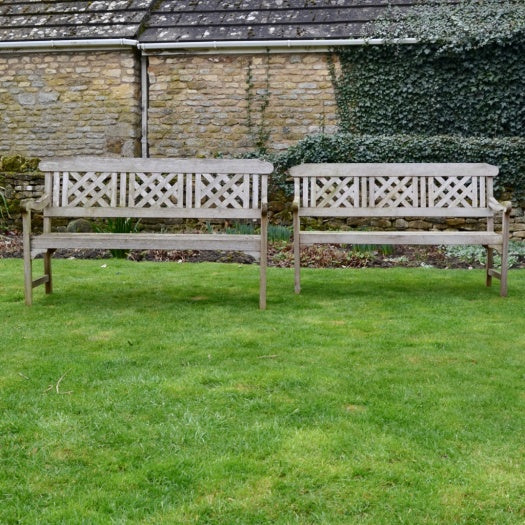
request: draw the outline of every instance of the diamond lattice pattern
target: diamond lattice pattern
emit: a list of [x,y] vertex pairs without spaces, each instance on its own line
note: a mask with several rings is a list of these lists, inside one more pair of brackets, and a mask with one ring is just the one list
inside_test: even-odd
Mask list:
[[374,207],[418,207],[418,179],[414,177],[373,177],[370,182],[370,205]]
[[145,207],[173,207],[182,206],[183,190],[183,175],[152,173],[150,174],[140,173],[130,175],[129,206],[138,208]]
[[440,177],[433,177],[429,182],[429,205],[436,207],[470,207],[478,205],[478,189],[477,178],[469,177],[450,177],[446,178]]
[[62,200],[66,202],[68,206],[99,207],[106,207],[115,205],[116,199],[116,185],[111,183],[116,179],[116,174],[110,173],[93,173],[95,172],[79,173],[71,172],[63,174],[63,191]]
[[317,177],[312,180],[312,186],[311,190],[312,196],[312,205],[318,207],[338,207],[347,208],[359,206],[359,181],[357,177]]
[[203,174],[197,177],[196,190],[196,205],[205,208],[221,207],[242,208],[248,208],[250,195],[250,179],[248,175]]

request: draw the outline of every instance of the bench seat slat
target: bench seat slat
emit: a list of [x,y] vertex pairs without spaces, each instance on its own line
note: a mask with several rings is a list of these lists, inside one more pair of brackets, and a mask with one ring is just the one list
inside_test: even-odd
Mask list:
[[370,244],[374,245],[391,244],[418,245],[438,245],[442,244],[453,245],[475,244],[480,245],[495,245],[500,246],[502,242],[502,235],[498,233],[486,232],[474,232],[438,231],[434,232],[416,231],[367,231],[351,232],[309,231],[300,233],[300,245],[327,244]]
[[76,249],[90,248],[95,249],[133,249],[146,250],[150,249],[167,250],[213,250],[258,252],[261,246],[261,237],[257,235],[200,234],[130,233],[51,233],[32,237],[32,249],[36,252],[48,249],[59,249],[63,248]]

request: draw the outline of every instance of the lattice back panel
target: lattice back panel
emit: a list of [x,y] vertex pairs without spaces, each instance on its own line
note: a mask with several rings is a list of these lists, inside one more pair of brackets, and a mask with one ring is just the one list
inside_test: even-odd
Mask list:
[[48,187],[52,188],[52,201],[54,207],[97,207],[164,208],[218,208],[241,209],[260,208],[261,199],[267,199],[267,175],[229,174],[149,173],[139,172],[135,173],[56,172],[46,174],[49,179]]
[[467,208],[487,207],[487,186],[486,177],[461,176],[453,177],[423,176],[391,177],[367,177],[363,176],[335,177],[295,177],[295,195],[300,197],[301,207],[324,208],[446,208],[452,207]]
[[486,182],[484,177],[431,177],[428,182],[428,206],[433,207],[484,207],[487,205],[486,200]]
[[[136,173],[132,173],[128,175],[128,193],[126,201],[125,186],[124,182],[122,185],[120,195],[121,200],[120,205],[136,208],[151,207],[183,207],[184,195],[184,174]],[[127,174],[122,174],[123,178]]]
[[74,172],[55,172],[52,177],[53,206],[60,207],[74,207],[78,206],[87,207],[103,207],[116,206],[117,200],[117,173],[104,173],[86,172],[82,173]]

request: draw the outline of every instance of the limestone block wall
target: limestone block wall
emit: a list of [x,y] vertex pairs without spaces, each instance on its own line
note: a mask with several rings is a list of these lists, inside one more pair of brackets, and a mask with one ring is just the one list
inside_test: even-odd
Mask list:
[[148,117],[150,156],[208,156],[222,153],[233,155],[262,148],[272,151],[285,149],[308,134],[323,132],[334,132],[336,128],[336,103],[329,71],[327,54],[319,53],[284,53],[280,54],[234,55],[178,55],[149,57],[148,77],[149,81],[149,112]]
[[0,116],[2,127],[0,142],[0,154],[20,154],[31,157],[62,156],[83,154],[132,156],[140,153],[140,84],[139,67],[132,51],[122,51],[59,53],[42,52],[16,55],[0,54]]

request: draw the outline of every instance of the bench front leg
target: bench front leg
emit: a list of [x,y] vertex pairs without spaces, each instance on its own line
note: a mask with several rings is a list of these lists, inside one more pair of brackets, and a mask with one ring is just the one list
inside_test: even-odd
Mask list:
[[292,207],[293,217],[293,232],[294,254],[294,285],[295,293],[299,294],[301,290],[300,275],[301,266],[300,259],[300,228],[299,205],[299,197],[295,197],[293,203]]
[[261,234],[260,247],[260,288],[259,307],[262,311],[266,309],[266,300],[267,278],[267,265],[268,251],[267,247],[268,239],[268,204],[263,202],[261,210],[261,229],[260,236]]
[[503,297],[507,296],[508,290],[507,280],[508,276],[508,266],[509,262],[508,257],[508,252],[510,232],[509,226],[510,220],[511,206],[511,202],[506,202],[502,218],[502,240],[501,263],[500,295]]

